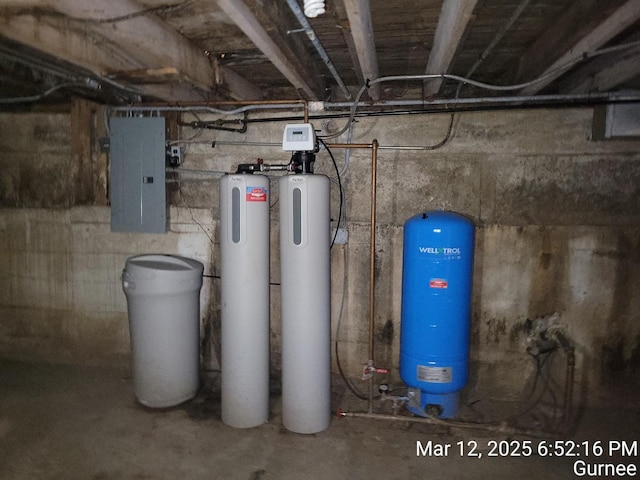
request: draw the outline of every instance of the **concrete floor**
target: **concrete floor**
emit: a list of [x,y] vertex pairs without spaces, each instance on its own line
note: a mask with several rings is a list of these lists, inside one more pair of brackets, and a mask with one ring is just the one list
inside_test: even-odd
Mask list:
[[[542,439],[508,436],[502,434],[429,425],[358,418],[334,419],[330,428],[320,434],[305,436],[288,432],[281,427],[278,398],[273,400],[273,414],[269,423],[249,431],[229,428],[220,421],[219,398],[205,390],[194,400],[175,408],[159,411],[143,408],[134,401],[131,378],[126,370],[21,363],[0,360],[0,478],[4,480],[33,479],[167,479],[178,480],[201,479],[277,480],[296,479],[508,479],[565,479],[574,477],[573,466],[577,458],[546,458],[538,456],[505,458],[488,456],[490,442],[510,439],[521,443],[530,439],[535,450]],[[601,441],[607,449],[612,440],[626,440],[629,447],[640,435],[640,409],[617,411],[591,410],[582,415],[574,440]],[[447,456],[416,456],[417,441],[453,445]],[[591,463],[638,464],[638,457],[608,456],[606,452],[601,456],[585,459]],[[482,458],[462,457],[456,449],[458,442],[477,442]],[[353,401],[344,396],[337,400],[346,404]]]

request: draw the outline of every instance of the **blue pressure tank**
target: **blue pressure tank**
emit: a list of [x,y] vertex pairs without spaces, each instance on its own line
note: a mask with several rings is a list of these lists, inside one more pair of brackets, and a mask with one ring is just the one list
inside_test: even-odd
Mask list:
[[448,418],[457,416],[459,391],[467,384],[468,368],[474,244],[474,225],[468,218],[456,213],[441,211],[431,211],[414,216],[405,222],[404,231],[402,298],[400,353],[400,376],[409,388],[409,410],[420,416],[433,415]]

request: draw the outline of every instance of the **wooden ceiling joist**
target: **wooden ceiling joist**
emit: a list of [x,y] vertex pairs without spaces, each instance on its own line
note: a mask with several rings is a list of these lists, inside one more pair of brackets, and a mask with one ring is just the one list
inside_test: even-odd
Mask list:
[[[328,74],[327,63],[299,27],[301,22],[283,0],[0,0],[0,89],[7,84],[7,95],[24,81],[26,93],[46,92],[53,86],[68,85],[47,101],[65,101],[72,94],[106,102],[124,102],[139,98],[175,102],[273,99],[344,100]],[[455,85],[439,78],[444,73],[459,73],[491,84],[528,86],[520,94],[605,92],[621,89],[640,89],[640,52],[637,44],[640,24],[640,0],[330,0],[325,14],[309,21],[343,81],[352,92],[368,81],[368,100],[395,99],[416,100],[436,96],[455,96]],[[398,77],[419,73],[434,75],[418,89],[410,82],[383,88],[377,83],[382,75]],[[495,95],[481,89],[466,92],[470,95]],[[482,60],[479,76],[472,73]]]
[[[156,85],[145,86],[137,85],[135,89],[144,95],[152,95],[170,101],[201,100],[214,86],[216,77],[213,67],[206,54],[157,17],[146,15],[134,15],[142,10],[140,5],[129,0],[113,0],[107,3],[96,0],[81,1],[71,0],[60,0],[51,5],[64,15],[23,15],[0,17],[1,34],[11,39],[88,70],[100,77],[106,77],[112,72],[117,72],[170,69],[186,84],[185,88],[160,88]],[[234,84],[226,86],[234,98],[250,99],[261,98],[261,90],[248,88],[245,80],[241,92],[234,92]],[[108,19],[125,17],[134,14],[129,19],[113,22]],[[164,90],[169,95],[181,94],[180,98],[164,96]],[[108,8],[105,14],[105,4]]]
[[20,15],[8,17],[0,17],[0,30],[2,35],[15,41],[91,71],[102,76],[109,71],[124,70],[128,68],[135,69],[143,68],[142,64],[134,59],[126,56],[124,52],[116,51],[111,44],[99,44],[90,37],[89,32],[78,28],[71,28],[68,21],[53,18],[45,22],[31,15]]
[[640,44],[626,49],[597,58],[560,81],[559,93],[578,94],[612,91],[629,81],[640,76]]
[[335,3],[336,15],[339,22],[341,33],[345,41],[358,82],[361,86],[365,81],[358,58],[358,54],[356,50],[354,40],[349,27],[349,22],[347,13],[345,9],[344,3],[338,1]]
[[[365,80],[372,80],[378,78],[379,74],[377,58],[369,0],[344,0],[344,4],[346,11],[361,70]],[[379,100],[380,96],[380,91],[379,84],[375,84],[369,90],[369,96],[374,100]]]
[[[117,45],[126,47],[129,54],[148,68],[174,67],[195,86],[206,91],[212,88],[213,81],[213,68],[205,52],[197,48],[175,30],[159,18],[151,14],[138,15],[143,9],[139,4],[131,0],[111,0],[107,2],[100,0],[57,0],[53,6],[61,13],[72,19],[75,23],[90,25],[93,31]],[[123,19],[115,21],[109,19]]]
[[[478,0],[444,0],[436,29],[432,48],[428,59],[425,74],[443,74],[448,72],[455,54],[459,46]],[[442,78],[425,81],[424,94],[427,97],[437,94],[442,84]]]
[[[628,0],[581,39],[542,72],[538,78],[544,77],[544,79],[523,89],[519,93],[523,95],[533,95],[539,92],[567,71],[566,66],[573,65],[587,53],[592,52],[600,48],[616,36],[631,26],[640,19],[640,0]],[[535,48],[534,43],[534,49],[523,56],[523,62],[530,62],[532,58],[540,58],[540,53]],[[555,29],[551,29],[546,33],[545,43],[554,45],[553,39],[548,38]],[[558,42],[555,48],[563,44]]]
[[305,80],[282,50],[272,39],[260,23],[253,13],[242,0],[218,0],[218,5],[227,16],[244,32],[269,60],[295,88],[302,91],[309,100],[317,100],[318,97],[314,90],[311,82]]

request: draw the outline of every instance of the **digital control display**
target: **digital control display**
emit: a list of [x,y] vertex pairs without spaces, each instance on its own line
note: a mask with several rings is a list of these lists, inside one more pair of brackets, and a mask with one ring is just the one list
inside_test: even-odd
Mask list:
[[285,128],[283,138],[283,150],[294,151],[313,151],[315,147],[315,137],[313,127],[311,124],[295,124],[293,125],[287,125]]

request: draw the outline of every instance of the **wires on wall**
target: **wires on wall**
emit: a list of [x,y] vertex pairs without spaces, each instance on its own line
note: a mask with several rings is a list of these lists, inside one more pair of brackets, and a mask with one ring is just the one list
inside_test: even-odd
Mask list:
[[335,243],[343,215],[344,191],[341,179],[341,174],[334,156],[330,149],[324,141],[319,137],[318,140],[322,145],[329,155],[331,159],[336,173],[339,190],[339,212],[336,226],[334,235],[331,244],[331,249]]
[[7,98],[0,98],[0,104],[4,105],[25,103],[36,102],[41,100],[49,96],[58,91],[66,88],[81,87],[86,87],[88,82],[73,81],[75,82],[67,82],[56,85],[41,93],[36,95],[19,97]]
[[134,11],[126,14],[110,17],[78,17],[55,13],[49,13],[49,15],[54,16],[62,15],[65,18],[73,21],[96,24],[103,24],[116,23],[151,14],[159,13],[163,14],[171,13],[186,7],[197,0],[185,0],[174,4],[155,6]]

